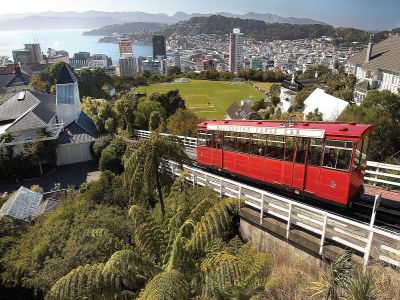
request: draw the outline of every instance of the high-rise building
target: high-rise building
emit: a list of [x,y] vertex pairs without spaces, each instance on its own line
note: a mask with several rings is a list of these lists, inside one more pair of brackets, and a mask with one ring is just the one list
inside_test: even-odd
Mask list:
[[178,67],[181,67],[181,56],[180,51],[179,53],[178,51],[174,53],[174,65]]
[[243,65],[243,56],[244,38],[243,33],[240,32],[240,29],[234,29],[232,33],[230,33],[230,38],[229,59],[229,68],[230,72],[237,72],[241,70]]
[[162,35],[154,35],[152,40],[153,46],[153,58],[157,58],[159,56],[163,56],[161,57],[166,58],[166,44],[165,37]]
[[252,57],[251,60],[251,64],[250,68],[254,70],[263,70],[263,61],[261,57]]
[[123,53],[119,60],[118,69],[119,76],[124,77],[135,77],[137,73],[136,57],[135,59],[132,54],[127,53]]
[[24,44],[24,49],[16,50],[12,50],[14,63],[29,64],[39,64],[42,62],[43,56],[41,51],[40,44],[36,43],[32,43],[34,44]]
[[143,73],[144,72],[149,72],[152,74],[160,74],[161,64],[162,63],[158,60],[153,60],[153,58],[152,57],[148,57],[148,59],[142,62]]
[[119,42],[119,48],[120,56],[121,58],[123,54],[126,53],[132,54],[133,53],[132,48],[132,41],[128,39],[120,39]]

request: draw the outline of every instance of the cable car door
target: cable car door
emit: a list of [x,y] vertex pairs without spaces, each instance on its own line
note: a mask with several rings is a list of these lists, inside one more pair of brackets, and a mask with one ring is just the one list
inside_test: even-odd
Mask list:
[[307,150],[309,142],[309,138],[307,138],[299,137],[298,139],[297,137],[296,150],[296,154],[294,158],[293,170],[292,187],[293,189],[298,190],[303,190],[304,188],[304,184],[306,172],[306,164],[305,166],[307,155]]

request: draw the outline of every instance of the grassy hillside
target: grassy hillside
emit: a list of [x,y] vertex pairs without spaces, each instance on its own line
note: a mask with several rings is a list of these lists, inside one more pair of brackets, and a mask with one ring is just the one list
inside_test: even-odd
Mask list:
[[185,99],[187,108],[195,112],[200,117],[207,119],[223,119],[226,113],[226,109],[234,102],[240,103],[240,100],[245,99],[261,99],[265,97],[264,95],[246,83],[239,83],[219,81],[208,81],[196,80],[190,83],[172,83],[156,84],[145,87],[140,87],[134,92],[147,92],[148,97],[155,92],[164,93],[173,89],[179,89],[182,96]]

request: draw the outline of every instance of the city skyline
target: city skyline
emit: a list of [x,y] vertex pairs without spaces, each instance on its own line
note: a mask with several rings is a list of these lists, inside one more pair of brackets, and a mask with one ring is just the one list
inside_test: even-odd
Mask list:
[[140,11],[152,13],[164,13],[171,15],[179,11],[183,11],[189,13],[210,13],[227,12],[243,14],[249,12],[276,14],[285,17],[290,17],[309,18],[325,22],[334,26],[352,27],[370,30],[382,30],[400,27],[400,17],[397,15],[400,10],[400,3],[396,0],[383,0],[378,2],[370,0],[355,0],[351,1],[341,0],[334,1],[322,0],[304,0],[300,2],[292,0],[269,0],[268,2],[260,0],[254,0],[250,3],[236,0],[231,1],[223,0],[218,2],[207,0],[200,2],[177,0],[172,0],[167,2],[159,1],[148,1],[144,2],[123,0],[110,2],[111,1],[101,0],[95,1],[61,0],[57,2],[57,7],[53,7],[49,8],[48,2],[41,0],[33,2],[26,0],[21,0],[17,11],[13,5],[9,4],[2,5],[2,14],[35,13],[49,11],[76,11],[80,12],[89,10],[104,11]]

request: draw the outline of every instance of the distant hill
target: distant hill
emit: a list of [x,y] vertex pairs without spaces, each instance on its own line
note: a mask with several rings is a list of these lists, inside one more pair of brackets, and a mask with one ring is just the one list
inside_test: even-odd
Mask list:
[[137,22],[128,23],[109,25],[96,29],[84,32],[83,35],[88,35],[109,36],[115,33],[121,34],[128,33],[134,33],[146,31],[159,31],[167,25],[156,23]]
[[[174,24],[179,22],[188,20],[194,17],[206,17],[210,15],[197,13],[189,14],[182,12],[178,12],[171,16],[162,13],[154,14],[142,12],[112,12],[92,11],[78,12],[71,11],[63,12],[53,12],[51,11],[39,13],[31,13],[0,15],[0,29],[5,30],[38,29],[57,28],[84,28],[93,29],[108,25],[121,24],[135,22],[155,23],[166,24]],[[225,12],[215,13],[222,16],[244,19],[251,19],[263,21],[269,23],[307,24],[325,24],[322,22],[310,19],[291,17],[287,18],[267,13],[264,14],[260,13],[234,14]]]
[[163,33],[167,36],[175,35],[188,36],[204,33],[222,35],[232,32],[232,28],[240,28],[243,33],[248,37],[254,38],[258,40],[289,40],[309,38],[318,38],[322,36],[327,36],[341,39],[346,42],[358,41],[359,42],[364,42],[368,41],[369,35],[367,32],[352,28],[335,28],[329,25],[317,24],[286,24],[274,23],[270,24],[263,21],[249,19],[245,20],[238,18],[231,18],[220,16],[211,16],[209,17],[195,17],[177,24],[166,27]]

